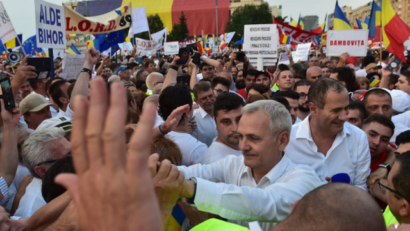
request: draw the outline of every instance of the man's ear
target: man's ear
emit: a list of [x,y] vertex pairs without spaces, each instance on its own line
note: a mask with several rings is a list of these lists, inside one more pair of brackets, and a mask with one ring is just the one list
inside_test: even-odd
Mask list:
[[43,177],[45,174],[47,170],[46,168],[40,165],[41,166],[37,166],[34,168],[34,172],[41,178],[43,178]]
[[311,101],[308,105],[309,108],[312,115],[318,114],[317,113],[318,107],[312,102]]
[[277,144],[280,151],[283,152],[288,144],[290,139],[290,135],[289,132],[285,131],[284,131],[278,135],[277,140]]
[[69,100],[67,98],[63,97],[59,97],[59,101],[63,104],[64,104],[64,105],[69,103]]

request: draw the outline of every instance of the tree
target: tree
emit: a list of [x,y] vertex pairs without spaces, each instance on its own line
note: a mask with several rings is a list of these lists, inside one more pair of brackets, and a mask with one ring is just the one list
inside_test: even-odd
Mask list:
[[[157,32],[163,29],[164,29],[164,25],[161,19],[158,14],[154,14],[156,15],[151,15],[147,17],[148,21],[149,27],[150,32],[153,33]],[[143,33],[139,33],[134,36],[135,37],[148,40],[150,39],[149,36],[148,32],[141,32]],[[128,32],[125,33],[127,33],[126,36],[128,35]]]
[[187,18],[185,16],[183,10],[179,19],[179,23],[178,24],[174,24],[172,30],[167,37],[167,40],[174,41],[185,40],[183,39],[188,38],[189,32],[189,30],[186,22]]
[[283,22],[285,22],[285,21],[287,18],[287,16],[283,17],[281,16],[278,16],[274,17],[274,18]]
[[230,17],[230,19],[227,23],[225,29],[226,32],[231,32],[235,31],[236,33],[230,43],[234,43],[241,38],[244,34],[244,25],[255,24],[272,24],[272,16],[271,12],[267,3],[263,3],[260,6],[250,5],[247,4],[243,6],[237,8]]

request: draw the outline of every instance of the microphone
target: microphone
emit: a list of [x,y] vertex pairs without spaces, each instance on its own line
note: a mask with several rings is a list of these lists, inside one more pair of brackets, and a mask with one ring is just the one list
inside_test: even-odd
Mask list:
[[331,182],[334,183],[338,182],[339,183],[345,183],[350,184],[351,180],[349,175],[345,173],[340,173],[333,175],[331,178]]

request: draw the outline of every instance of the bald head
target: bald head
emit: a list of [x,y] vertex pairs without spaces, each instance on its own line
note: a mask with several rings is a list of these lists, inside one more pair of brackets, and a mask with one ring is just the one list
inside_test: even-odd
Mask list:
[[307,74],[306,79],[312,82],[313,83],[318,80],[318,79],[322,77],[323,73],[320,67],[316,66],[314,66],[310,67],[307,71]]
[[217,75],[220,77],[222,77],[230,81],[230,87],[232,84],[232,80],[233,82],[232,78],[233,80],[232,74],[228,71],[222,71]]
[[147,87],[149,90],[153,90],[153,89],[158,83],[162,83],[164,82],[164,78],[162,74],[157,72],[152,72],[147,76],[146,83]]
[[325,231],[329,230],[344,231],[352,231],[350,230],[360,231],[371,230],[378,231],[386,230],[383,217],[379,207],[373,198],[365,191],[357,187],[348,184],[340,183],[329,183],[318,188],[305,195],[295,207],[294,210],[288,218],[270,231],[287,230],[300,230],[300,226],[306,231]]

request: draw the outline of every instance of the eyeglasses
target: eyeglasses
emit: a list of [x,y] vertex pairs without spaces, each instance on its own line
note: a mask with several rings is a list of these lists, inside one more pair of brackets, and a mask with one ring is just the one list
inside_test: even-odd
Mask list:
[[308,96],[308,94],[301,92],[303,93],[299,93],[300,98],[304,98]]
[[384,188],[391,192],[396,194],[408,201],[405,196],[404,196],[398,192],[381,183],[379,179],[378,183],[381,188]]
[[208,100],[216,98],[215,97],[215,95],[213,94],[208,96],[207,96],[197,100],[201,102],[206,102]]
[[219,94],[228,93],[228,92],[221,89],[214,89],[218,94],[219,96]]
[[[65,158],[64,156],[63,158],[51,160],[41,162],[36,165],[37,166],[45,164],[51,164],[56,162],[60,160]],[[67,156],[71,156],[72,153],[70,151],[67,155]]]

